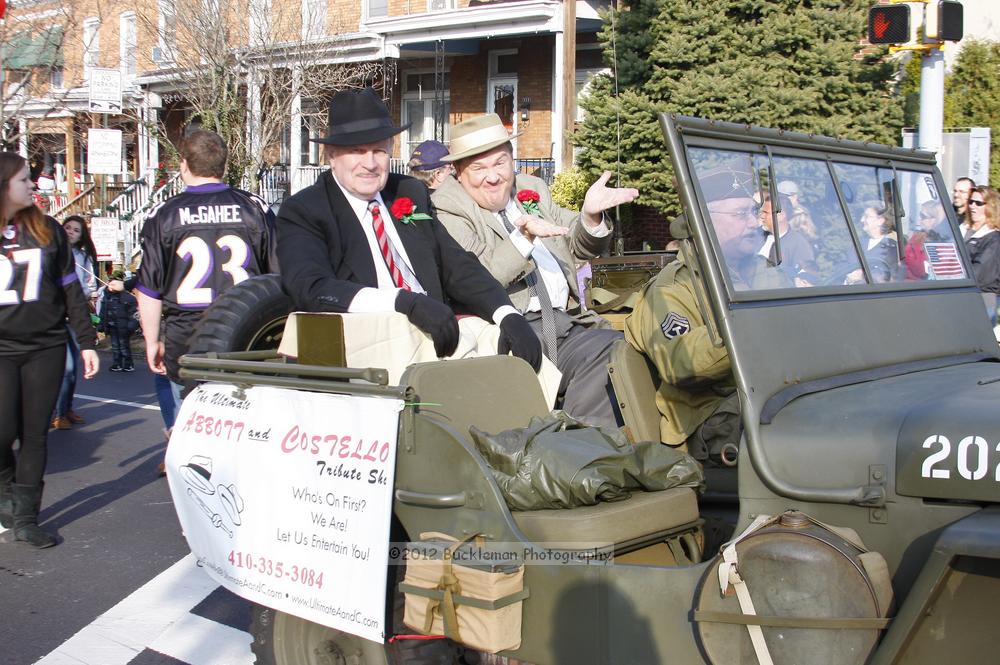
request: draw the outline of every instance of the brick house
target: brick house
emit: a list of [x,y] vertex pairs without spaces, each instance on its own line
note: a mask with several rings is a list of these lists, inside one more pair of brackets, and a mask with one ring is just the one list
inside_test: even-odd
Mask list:
[[[595,34],[602,24],[594,7],[582,1],[575,2],[574,50],[566,50],[564,0],[294,0],[286,4],[274,0],[189,0],[11,0],[0,38],[4,45],[3,138],[8,147],[30,157],[36,170],[53,168],[58,188],[71,197],[86,184],[86,128],[104,125],[123,129],[123,175],[109,177],[109,182],[149,181],[161,159],[163,139],[176,140],[193,116],[191,83],[183,71],[213,66],[201,48],[215,39],[231,52],[246,55],[247,69],[240,89],[247,102],[245,121],[249,137],[261,123],[261,101],[275,84],[258,73],[277,70],[289,71],[289,80],[309,79],[326,67],[367,67],[363,82],[378,87],[399,122],[412,124],[397,143],[395,168],[401,168],[413,146],[427,138],[448,139],[448,124],[487,112],[498,112],[517,137],[514,148],[523,168],[549,175],[560,168],[567,133],[563,82],[571,79],[577,92],[603,67]],[[323,166],[318,149],[307,140],[325,132],[326,99],[337,85],[326,90],[290,93],[281,133],[249,144],[281,178],[271,183],[275,200],[310,183]],[[89,114],[89,77],[94,68],[118,69],[123,77],[123,108],[120,114]],[[190,26],[197,13],[206,17],[196,29]]]

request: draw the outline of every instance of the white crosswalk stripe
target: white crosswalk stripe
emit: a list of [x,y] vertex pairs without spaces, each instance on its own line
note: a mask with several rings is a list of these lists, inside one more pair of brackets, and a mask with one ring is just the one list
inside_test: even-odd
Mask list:
[[127,665],[141,653],[149,649],[190,665],[248,665],[253,662],[249,633],[195,615],[189,611],[219,587],[197,565],[194,556],[190,554],[127,597],[43,658],[37,661],[35,665]]

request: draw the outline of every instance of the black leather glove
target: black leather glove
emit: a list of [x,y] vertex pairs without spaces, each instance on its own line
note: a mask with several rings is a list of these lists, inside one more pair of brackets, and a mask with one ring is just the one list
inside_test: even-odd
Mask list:
[[528,362],[537,374],[541,366],[542,360],[542,348],[540,340],[526,320],[522,315],[512,313],[504,317],[500,324],[500,334],[498,342],[498,354],[505,355],[510,352]]
[[404,290],[400,290],[395,301],[395,307],[396,311],[405,315],[413,325],[430,335],[433,341],[436,353],[439,358],[452,355],[456,350],[459,339],[459,327],[453,311],[448,306],[425,295]]

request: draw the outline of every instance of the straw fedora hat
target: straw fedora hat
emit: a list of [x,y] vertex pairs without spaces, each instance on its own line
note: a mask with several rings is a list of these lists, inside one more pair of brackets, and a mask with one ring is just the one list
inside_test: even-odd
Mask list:
[[330,101],[329,108],[328,133],[325,138],[310,139],[314,142],[328,145],[351,146],[376,142],[397,135],[409,127],[410,123],[398,128],[392,120],[385,104],[371,88],[360,90],[345,90],[337,92]]
[[451,132],[450,147],[451,153],[440,160],[444,162],[453,162],[483,153],[512,140],[521,134],[510,134],[497,114],[488,114],[464,121],[452,127]]

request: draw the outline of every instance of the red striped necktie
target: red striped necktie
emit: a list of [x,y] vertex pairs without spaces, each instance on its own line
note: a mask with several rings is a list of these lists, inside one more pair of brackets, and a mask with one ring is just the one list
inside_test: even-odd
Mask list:
[[377,201],[373,200],[368,203],[372,218],[372,222],[377,242],[391,278],[395,286],[410,291],[411,287],[405,280],[402,272],[397,264],[401,261],[387,234]]

